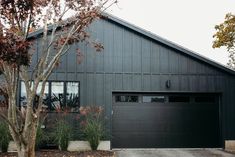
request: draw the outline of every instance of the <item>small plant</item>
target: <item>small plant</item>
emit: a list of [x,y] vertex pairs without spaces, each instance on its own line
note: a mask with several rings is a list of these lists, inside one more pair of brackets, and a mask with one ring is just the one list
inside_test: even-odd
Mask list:
[[68,145],[69,141],[71,138],[71,128],[70,126],[65,120],[61,119],[57,121],[56,126],[55,132],[54,134],[54,138],[56,143],[59,147],[59,149],[64,151],[67,150]]
[[105,134],[104,127],[102,112],[103,111],[102,107],[94,106],[89,106],[87,107],[81,107],[80,109],[80,113],[82,117],[82,120],[80,124],[81,128],[86,140],[89,142],[92,150],[97,150],[97,148],[101,139],[104,135]]
[[10,135],[8,125],[2,122],[0,122],[0,141],[1,151],[3,152],[7,152],[8,147],[10,140]]
[[49,138],[47,134],[42,128],[41,126],[42,126],[40,122],[37,128],[36,138],[35,145],[35,149],[37,150],[41,149],[39,148],[42,147],[43,144],[48,141]]

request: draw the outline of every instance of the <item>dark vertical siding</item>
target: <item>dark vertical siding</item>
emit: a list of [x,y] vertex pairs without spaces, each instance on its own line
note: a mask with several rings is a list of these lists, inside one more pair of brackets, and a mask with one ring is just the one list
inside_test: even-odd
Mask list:
[[185,75],[180,75],[179,78],[179,82],[180,80],[179,85],[180,86],[179,89],[181,91],[185,91],[189,90],[190,85],[188,84],[190,84],[189,80],[189,76]]
[[113,28],[114,26],[114,45],[113,49],[114,55],[113,60],[114,58],[113,63],[114,68],[113,71],[116,72],[122,72],[123,66],[123,62],[122,58],[123,54],[122,49],[123,49],[122,40],[123,40],[122,38],[123,30],[121,29],[119,29],[119,27],[114,25]]
[[191,68],[188,64],[189,61],[188,60],[186,56],[179,54],[178,53],[179,59],[179,74],[185,74],[189,72],[187,71],[191,71]]
[[169,52],[169,73],[176,74],[180,73],[179,72],[179,55],[171,50]]
[[169,63],[168,55],[169,51],[164,47],[160,46],[159,49],[160,53],[159,60],[160,66],[159,64],[160,68],[160,73],[168,73],[169,72],[168,68],[169,66],[168,62]]
[[160,58],[159,60],[160,56],[160,47],[154,43],[152,41],[151,46],[151,59],[150,57],[151,71],[152,73],[159,74],[160,70]]
[[[221,101],[222,127],[223,139],[235,139],[235,109],[234,105],[235,99],[233,95],[235,92],[235,81],[233,76],[210,65],[186,55],[178,51],[150,39],[117,24],[106,20],[99,20],[92,25],[89,29],[94,40],[101,42],[104,46],[104,52],[95,52],[94,48],[88,46],[84,43],[76,44],[72,46],[70,54],[64,56],[59,67],[54,72],[49,79],[54,80],[69,80],[80,81],[80,85],[81,105],[93,105],[95,104],[104,106],[106,115],[110,119],[112,107],[112,91],[134,91],[139,92],[143,91],[164,92],[168,91],[189,92],[220,92],[222,96]],[[82,62],[78,64],[78,57],[76,52],[79,48],[83,55]],[[171,88],[167,89],[164,84],[167,80],[171,80]],[[36,50],[40,50],[40,38],[35,43]],[[38,55],[34,55],[32,62],[35,63]],[[108,122],[110,127],[111,121]]]
[[132,41],[130,37],[131,36],[130,32],[129,32],[125,30],[123,30],[122,43],[123,46],[122,47],[123,56],[122,59],[123,63],[122,68],[123,66],[123,71],[121,72],[131,72],[132,70]]
[[103,53],[100,54],[104,55],[103,60],[104,66],[104,70],[102,71],[108,72],[112,72],[113,70],[113,51],[114,43],[113,36],[114,38],[113,33],[114,32],[113,29],[114,29],[112,25],[110,23],[106,22],[104,23],[105,29],[103,29],[104,33],[104,49]]
[[141,78],[142,78],[141,74],[133,74],[133,80],[132,84],[133,88],[132,90],[137,91],[141,91],[142,89],[141,82]]
[[147,40],[144,38],[142,38],[141,43],[142,51],[142,55],[141,59],[142,58],[141,62],[142,66],[142,72],[144,73],[148,73],[152,72],[150,70],[150,67],[151,63],[150,65],[151,58],[150,60],[151,56],[151,42]]
[[132,60],[133,62],[132,61],[133,72],[136,73],[140,73],[142,70],[141,61],[142,63],[142,57],[141,42],[141,37],[134,34],[133,36],[132,34],[132,45],[133,43],[132,49],[133,53],[132,51]]
[[105,96],[104,94],[104,90],[101,89],[103,89],[104,81],[104,75],[102,74],[96,74],[95,85],[95,96],[96,104],[99,105],[104,105]]
[[[112,82],[113,78],[112,74],[105,74],[105,78],[104,91],[104,104],[101,105],[104,107],[105,111],[106,118],[108,119],[107,123],[108,122],[107,128],[109,132],[110,131],[111,125],[111,114],[112,104],[111,106],[112,102],[112,94],[111,89],[113,88],[112,86]],[[106,105],[109,104],[111,105]]]
[[[81,53],[80,57],[79,55],[76,55],[76,62],[74,61],[75,62],[70,61],[70,65],[71,64],[75,65],[71,68],[76,69],[77,69],[77,73],[81,72],[85,72],[85,69],[86,61],[83,56],[85,55],[86,49],[85,44],[83,43],[79,43],[75,44],[75,47],[76,51],[80,51]],[[82,61],[82,62],[80,61],[81,59]],[[76,67],[78,68],[75,68]]]

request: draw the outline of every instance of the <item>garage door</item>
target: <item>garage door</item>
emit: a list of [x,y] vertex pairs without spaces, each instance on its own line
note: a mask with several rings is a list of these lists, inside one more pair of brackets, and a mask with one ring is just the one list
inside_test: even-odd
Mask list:
[[117,93],[113,95],[113,106],[112,129],[112,147],[115,148],[185,148],[209,148],[220,147],[219,107],[219,96],[212,94],[147,94],[127,94]]

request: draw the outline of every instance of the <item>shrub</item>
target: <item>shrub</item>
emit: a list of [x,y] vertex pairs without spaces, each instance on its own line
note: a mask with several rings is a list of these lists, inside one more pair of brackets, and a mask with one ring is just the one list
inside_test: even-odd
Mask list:
[[49,137],[46,132],[42,129],[41,124],[40,122],[37,128],[36,138],[35,145],[35,149],[37,150],[41,149],[39,148],[42,147],[44,143],[48,141],[49,139]]
[[8,125],[2,122],[0,122],[0,144],[2,152],[7,152],[8,147],[10,140],[10,135]]
[[60,150],[67,150],[68,145],[69,141],[71,138],[71,128],[70,126],[65,120],[61,119],[57,121],[54,136],[53,134],[56,143],[59,147]]
[[102,111],[103,111],[102,107],[94,106],[89,106],[87,107],[82,107],[80,108],[80,112],[82,120],[80,123],[82,133],[84,134],[85,138],[90,144],[92,150],[97,150],[97,148],[101,139],[104,135],[105,134],[104,127]]

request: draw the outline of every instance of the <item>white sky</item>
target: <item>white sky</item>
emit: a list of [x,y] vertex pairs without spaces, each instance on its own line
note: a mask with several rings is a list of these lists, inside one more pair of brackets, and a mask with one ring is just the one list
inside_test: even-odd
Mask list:
[[212,43],[213,39],[212,37],[215,32],[214,26],[219,23],[223,22],[226,13],[230,12],[234,12],[235,0],[119,0],[118,6],[113,6],[108,12],[126,21],[142,28],[160,36],[164,38],[196,52],[211,59],[223,64],[227,64],[227,58],[228,54],[225,48],[215,49],[212,48]]

